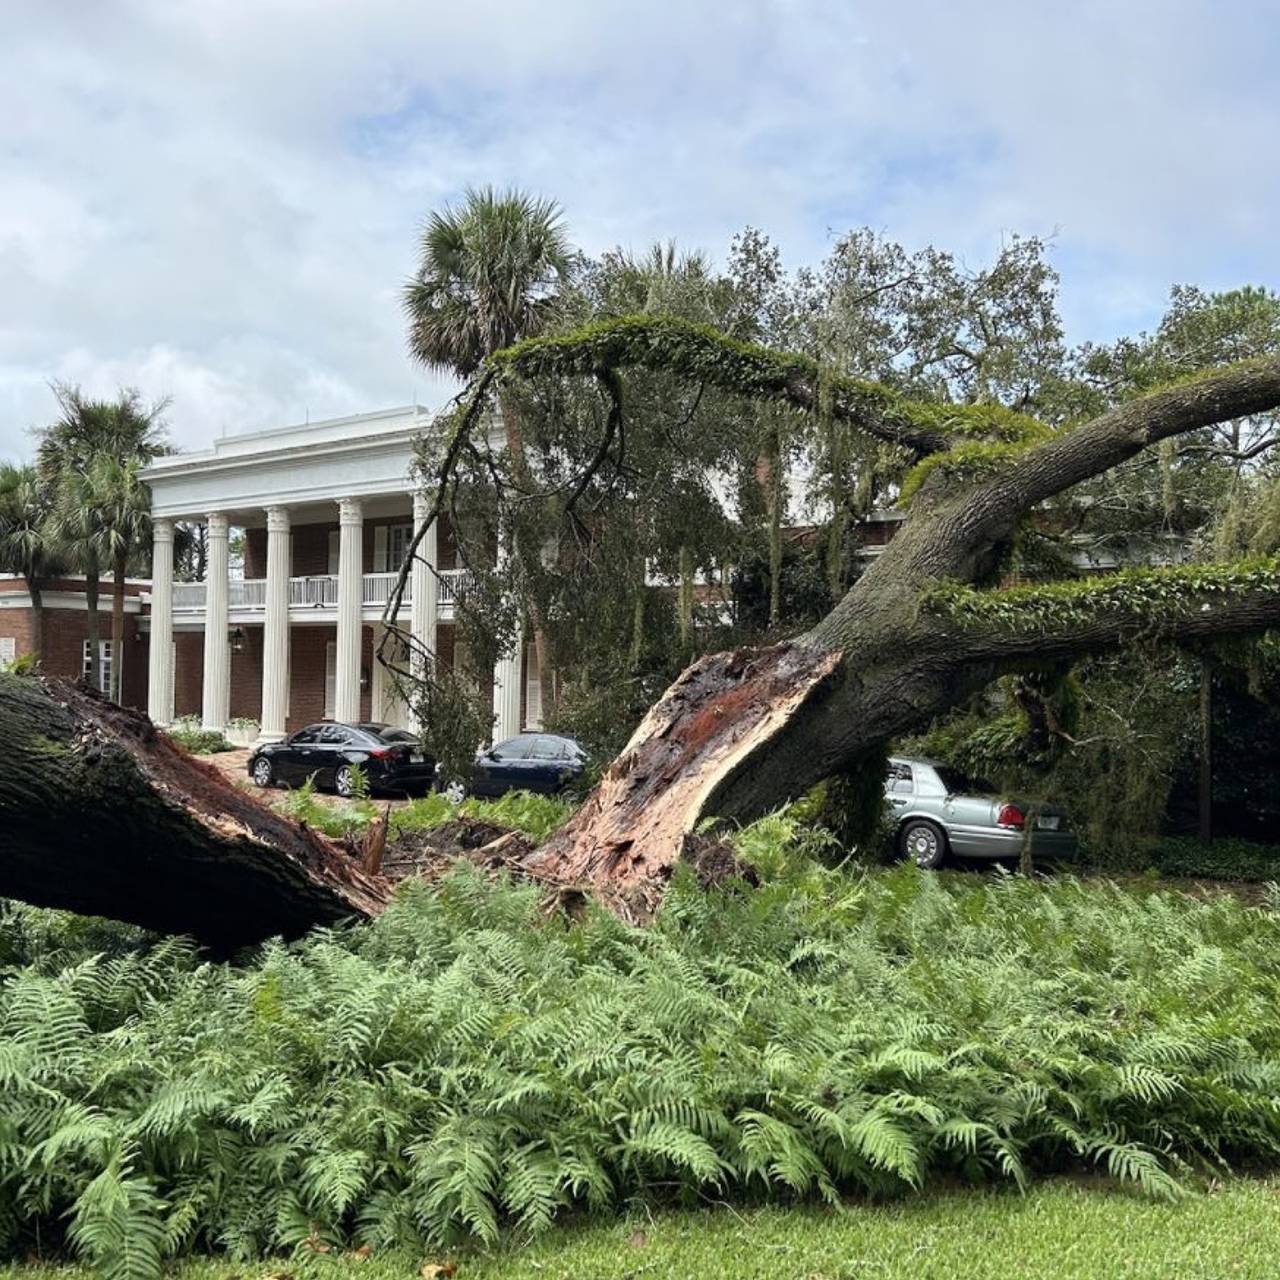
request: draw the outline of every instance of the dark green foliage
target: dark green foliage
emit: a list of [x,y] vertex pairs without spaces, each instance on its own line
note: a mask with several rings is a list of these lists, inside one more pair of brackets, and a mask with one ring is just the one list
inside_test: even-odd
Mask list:
[[857,877],[822,870],[795,848],[795,821],[781,814],[742,833],[742,850],[760,865],[764,886],[706,892],[681,872],[655,927],[640,932],[595,909],[577,924],[545,915],[538,889],[495,885],[465,867],[436,887],[411,882],[376,924],[268,947],[241,967],[209,964],[182,942],[97,957],[73,947],[54,966],[8,969],[1,989],[0,1231],[12,1253],[61,1236],[108,1275],[153,1277],[164,1255],[222,1248],[240,1256],[318,1241],[403,1244],[544,1228],[570,1205],[615,1206],[635,1196],[837,1196],[843,1188],[906,1189],[949,1178],[1023,1181],[1037,1172],[1085,1162],[1158,1195],[1176,1195],[1182,1164],[1280,1155],[1280,1033],[1272,1016],[1280,989],[1280,925],[1273,914],[1224,896],[1204,903],[1152,890],[1135,896],[1104,883],[922,875],[912,867]]
[[[781,615],[785,620],[784,630],[790,633],[801,627],[811,626],[828,613],[834,604],[822,546],[811,540],[785,545],[782,561],[780,580]],[[769,625],[770,579],[767,553],[755,551],[744,556],[735,569],[733,580],[733,594],[738,626],[747,633],[767,634]]]
[[1163,876],[1205,878],[1229,881],[1263,882],[1280,881],[1280,844],[1261,844],[1233,837],[1219,837],[1206,844],[1193,837],[1171,837],[1160,838],[1151,851],[1151,863]]
[[172,739],[187,750],[197,755],[221,753],[236,750],[235,746],[219,731],[194,728],[173,727],[167,731]]
[[863,863],[891,860],[894,856],[894,819],[884,793],[884,779],[887,766],[885,752],[862,756],[842,774],[827,779],[791,808],[792,814],[831,836],[830,848],[815,849],[815,855],[825,862],[841,862],[852,857]]
[[901,745],[903,752],[936,757],[1023,798],[1055,801],[1065,807],[1087,860],[1095,866],[1134,870],[1150,866],[1150,849],[1164,822],[1170,790],[1181,763],[1194,752],[1198,665],[1170,646],[1150,646],[1085,660],[1065,676],[1060,669],[1005,678],[970,704],[937,722],[928,732]]

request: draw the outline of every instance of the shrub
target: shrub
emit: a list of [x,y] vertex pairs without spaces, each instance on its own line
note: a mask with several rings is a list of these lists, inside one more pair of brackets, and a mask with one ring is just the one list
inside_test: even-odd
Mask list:
[[494,883],[464,864],[437,886],[410,880],[378,922],[266,946],[239,965],[211,964],[180,939],[107,955],[70,943],[56,964],[8,970],[0,980],[0,1069],[6,1101],[0,1150],[0,1231],[10,1252],[60,1236],[110,1277],[155,1277],[166,1255],[205,1248],[247,1257],[269,1249],[404,1244],[545,1228],[566,1208],[677,1194],[837,1198],[845,1189],[912,1190],[939,1178],[1024,1181],[1037,1172],[1087,1162],[1156,1195],[1176,1196],[1187,1165],[1280,1156],[1280,921],[1225,894],[1204,902],[1157,889],[1131,894],[1108,882],[920,874],[912,865],[858,876],[822,869],[785,813],[741,834],[742,850],[767,866],[763,885],[702,891],[686,868],[676,874],[657,924],[639,931],[591,907],[578,923],[546,912],[538,887]]
[[232,751],[236,749],[220,731],[180,727],[174,725],[168,731],[170,738],[192,753],[200,755]]
[[1206,844],[1193,837],[1165,837],[1156,842],[1152,851],[1152,864],[1162,875],[1252,882],[1280,881],[1280,845],[1260,844],[1237,838],[1220,838]]
[[393,829],[400,830],[424,829],[440,825],[460,815],[482,819],[524,832],[536,842],[544,840],[568,818],[575,806],[567,799],[522,791],[512,791],[496,800],[468,798],[459,806],[454,806],[442,793],[434,792],[416,799],[393,815]]

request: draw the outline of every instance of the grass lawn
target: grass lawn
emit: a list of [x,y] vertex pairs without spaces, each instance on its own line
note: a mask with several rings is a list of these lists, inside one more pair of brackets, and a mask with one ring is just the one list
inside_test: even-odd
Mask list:
[[[1103,1183],[1056,1180],[1034,1186],[1024,1197],[1010,1190],[955,1190],[874,1206],[859,1204],[844,1209],[723,1206],[606,1221],[584,1220],[525,1244],[453,1253],[389,1253],[364,1260],[335,1254],[247,1265],[212,1259],[185,1261],[172,1269],[176,1280],[251,1280],[288,1275],[296,1279],[410,1280],[437,1275],[430,1266],[455,1267],[457,1280],[495,1280],[517,1276],[596,1280],[719,1276],[830,1280],[876,1277],[880,1280],[1048,1280],[1273,1277],[1280,1273],[1280,1181],[1242,1179],[1174,1204],[1151,1202]],[[90,1276],[87,1268],[24,1267],[0,1271],[5,1280]]]

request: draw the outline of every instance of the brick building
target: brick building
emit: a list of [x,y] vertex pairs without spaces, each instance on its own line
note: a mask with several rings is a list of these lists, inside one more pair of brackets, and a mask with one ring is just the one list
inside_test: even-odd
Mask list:
[[[89,669],[88,611],[83,577],[64,577],[47,583],[42,587],[44,646],[41,662],[46,673],[72,679],[84,677]],[[146,637],[140,624],[148,582],[130,581],[126,585],[123,656],[122,695],[124,703],[144,709],[147,705],[148,657]],[[24,578],[0,574],[0,667],[32,652],[32,601]],[[115,656],[112,650],[111,583],[102,581],[98,605],[100,640],[100,678],[102,691],[107,692]]]

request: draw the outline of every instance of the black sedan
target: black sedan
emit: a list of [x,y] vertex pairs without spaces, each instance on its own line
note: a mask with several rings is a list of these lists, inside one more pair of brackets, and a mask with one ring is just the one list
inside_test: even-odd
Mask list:
[[556,794],[569,788],[582,777],[586,766],[584,749],[572,739],[545,733],[525,733],[507,739],[478,753],[469,780],[440,781],[440,787],[451,800],[459,803],[468,793],[486,797],[497,797],[515,789],[546,794]]
[[251,778],[260,788],[277,784],[298,785],[313,777],[316,787],[331,788],[340,796],[352,796],[356,787],[355,765],[364,773],[371,791],[405,792],[429,789],[435,778],[435,761],[424,754],[417,738],[408,731],[377,723],[346,724],[323,722],[304,727],[280,742],[259,746],[250,757],[246,767]]

